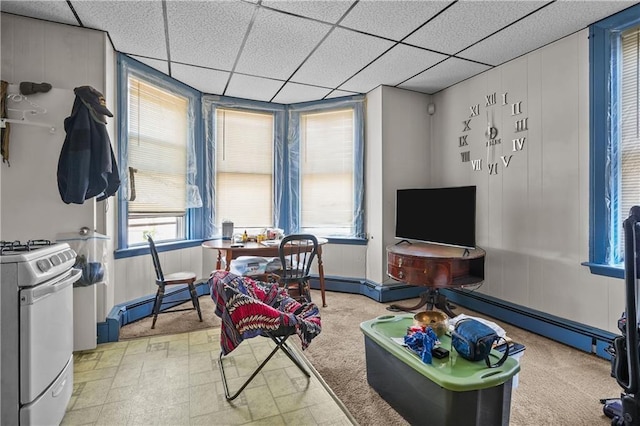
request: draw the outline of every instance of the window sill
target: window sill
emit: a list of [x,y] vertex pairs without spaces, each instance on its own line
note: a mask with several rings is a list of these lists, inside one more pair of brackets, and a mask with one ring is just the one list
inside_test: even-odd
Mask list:
[[327,239],[329,244],[350,245],[367,245],[368,241],[367,239],[357,238],[351,238],[329,237],[321,237]]
[[[203,240],[200,239],[196,240],[183,240],[164,243],[157,243],[156,246],[158,252],[163,252],[199,246],[202,244]],[[114,253],[114,258],[116,259],[132,257],[149,254],[149,245],[142,245],[129,248],[116,250]]]
[[609,265],[601,264],[590,262],[583,262],[582,265],[589,267],[592,274],[606,276],[616,278],[624,278],[625,271],[623,267],[618,267]]

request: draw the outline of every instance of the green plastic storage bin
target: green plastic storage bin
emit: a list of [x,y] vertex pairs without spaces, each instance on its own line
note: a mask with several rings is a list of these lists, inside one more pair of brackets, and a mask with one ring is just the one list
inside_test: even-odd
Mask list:
[[[364,322],[360,326],[365,338],[367,377],[369,384],[375,390],[410,423],[416,425],[509,425],[512,377],[520,370],[518,361],[509,357],[501,367],[488,368],[484,362],[470,362],[459,356],[451,346],[450,335],[440,336],[441,346],[449,351],[449,356],[443,359],[433,358],[432,364],[425,364],[414,352],[391,339],[403,337],[413,322],[413,314],[386,315]],[[494,350],[491,355],[496,361],[503,354]]]

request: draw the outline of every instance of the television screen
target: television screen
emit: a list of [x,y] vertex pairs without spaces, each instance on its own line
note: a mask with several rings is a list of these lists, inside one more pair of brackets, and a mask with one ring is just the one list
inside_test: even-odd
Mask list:
[[396,238],[421,241],[470,248],[475,248],[476,187],[472,186],[459,187],[412,189],[401,189],[397,191],[396,206],[396,223],[395,234]]

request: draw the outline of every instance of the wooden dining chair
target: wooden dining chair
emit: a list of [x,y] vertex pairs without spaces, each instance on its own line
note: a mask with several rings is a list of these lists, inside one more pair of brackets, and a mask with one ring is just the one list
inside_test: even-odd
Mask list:
[[149,234],[147,237],[156,274],[156,280],[157,290],[152,313],[153,313],[152,329],[154,330],[158,315],[162,312],[163,299],[165,295],[165,286],[172,285],[187,284],[190,295],[190,299],[186,299],[175,301],[172,300],[172,303],[181,304],[190,300],[193,304],[193,308],[172,309],[166,312],[174,312],[190,310],[196,310],[198,314],[200,322],[202,322],[202,316],[197,293],[195,288],[196,274],[192,272],[178,272],[165,275],[162,270],[157,250],[152,238]]
[[312,263],[318,252],[318,242],[316,236],[309,234],[292,234],[282,238],[279,248],[279,255],[282,267],[278,272],[280,278],[280,282],[288,292],[291,297],[302,302],[311,302],[310,283],[310,270]]

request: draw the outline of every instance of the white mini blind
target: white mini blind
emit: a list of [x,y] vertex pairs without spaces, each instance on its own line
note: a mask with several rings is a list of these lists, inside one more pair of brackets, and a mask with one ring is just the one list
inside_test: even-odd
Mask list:
[[[640,99],[640,26],[624,31],[621,35],[621,49],[622,53],[620,70],[619,127],[620,134],[621,176],[619,199],[619,224],[627,218],[631,207],[635,205],[640,205],[640,111],[639,107]],[[624,253],[624,237],[622,234],[619,239],[621,253]]]
[[188,126],[188,111],[189,103],[187,98],[176,95],[133,77],[129,77],[128,148],[128,160],[130,183],[130,200],[128,205],[129,213],[148,216],[183,216],[186,210],[186,182]]
[[350,235],[353,230],[354,196],[354,109],[347,109],[324,112],[302,114],[300,119],[301,147],[300,151],[301,195],[301,228],[306,229],[326,229],[330,234],[337,235],[341,234]]
[[274,114],[268,113],[250,112],[219,107],[216,111],[216,190],[215,198],[216,224],[220,227],[223,220],[232,220],[236,229],[273,226],[274,136]]

